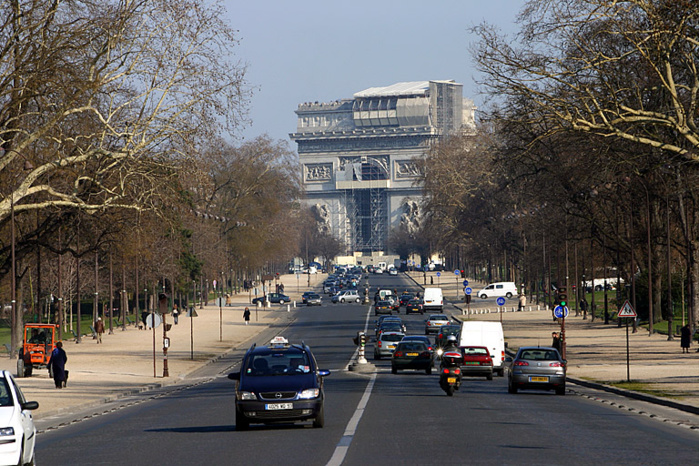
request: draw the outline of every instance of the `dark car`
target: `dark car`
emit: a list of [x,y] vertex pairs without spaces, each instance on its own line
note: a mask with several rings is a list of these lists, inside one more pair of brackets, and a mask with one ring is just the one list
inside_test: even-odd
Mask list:
[[391,302],[387,300],[379,300],[375,305],[375,315],[384,314],[392,314],[393,310],[393,307]]
[[378,339],[382,332],[396,332],[405,333],[405,327],[402,323],[393,321],[385,321],[380,324],[376,332],[376,338]]
[[391,361],[391,369],[393,374],[397,374],[398,370],[410,369],[425,370],[426,374],[431,374],[433,365],[433,354],[424,342],[414,341],[405,341],[401,341],[394,350]]
[[399,298],[400,306],[406,306],[410,300],[415,298],[415,295],[411,293],[403,293]]
[[565,395],[566,361],[562,359],[557,349],[550,347],[521,347],[514,358],[506,361],[511,364],[508,373],[508,391],[514,394],[520,389],[555,390],[556,395]]
[[331,373],[327,370],[319,369],[315,358],[308,345],[289,345],[287,340],[282,337],[275,337],[268,346],[252,346],[246,353],[243,359],[240,372],[229,373],[228,378],[238,381],[236,385],[236,430],[246,430],[251,423],[265,423],[311,421],[314,427],[324,427],[324,401],[323,378]]
[[316,294],[315,292],[311,291],[307,291],[303,293],[301,297],[302,298],[302,302],[303,304],[307,304],[307,297],[310,295]]
[[409,301],[406,305],[406,315],[414,313],[424,314],[423,301],[419,298],[414,298]]
[[442,348],[446,345],[447,341],[447,337],[451,335],[455,336],[457,341],[459,340],[459,336],[461,329],[461,325],[445,325],[440,327],[439,327],[437,335],[435,338],[435,346],[438,348]]
[[[267,296],[269,302],[274,303],[282,304],[290,302],[290,297],[286,295],[279,293],[269,293]],[[258,302],[264,304],[264,297],[260,297],[252,299],[252,304],[257,304]]]
[[428,336],[418,335],[407,335],[401,340],[402,342],[415,341],[419,341],[424,343],[428,346],[428,350],[432,352],[434,351],[434,347]]
[[486,347],[460,347],[463,357],[461,370],[463,376],[484,376],[489,380],[493,380],[493,362],[488,350]]

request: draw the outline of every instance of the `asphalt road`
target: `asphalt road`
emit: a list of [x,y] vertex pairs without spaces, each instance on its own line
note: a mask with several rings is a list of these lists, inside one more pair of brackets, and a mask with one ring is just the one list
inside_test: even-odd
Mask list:
[[[373,314],[368,318],[365,304],[329,304],[301,310],[288,328],[281,324],[260,337],[259,342],[267,341],[272,334],[281,333],[293,341],[303,340],[312,347],[321,367],[334,372],[325,379],[326,405],[326,425],[322,430],[300,425],[266,426],[253,425],[249,431],[236,432],[234,422],[234,383],[224,376],[240,360],[242,350],[202,372],[203,380],[211,373],[224,372],[212,380],[175,391],[164,391],[142,402],[39,435],[36,454],[38,464],[255,464],[317,465],[334,464],[569,464],[609,463],[614,464],[689,464],[699,456],[699,433],[611,407],[574,395],[556,396],[548,392],[507,393],[505,379],[467,379],[460,392],[448,398],[438,386],[438,376],[410,370],[392,376],[388,360],[374,361],[378,370],[376,377],[344,371],[355,348],[350,340],[369,321],[369,335],[373,335]],[[372,291],[378,283],[402,291],[407,285],[402,277],[371,277]],[[409,333],[424,334],[423,315],[402,316],[407,322]]]

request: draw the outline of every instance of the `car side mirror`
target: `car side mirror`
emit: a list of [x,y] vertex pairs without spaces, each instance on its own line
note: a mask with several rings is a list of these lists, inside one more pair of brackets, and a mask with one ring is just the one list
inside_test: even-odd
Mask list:
[[21,406],[22,410],[35,410],[39,408],[39,403],[35,401],[30,401],[23,403]]
[[505,360],[506,363],[512,363],[513,359],[512,357],[506,357]]
[[232,380],[240,380],[240,372],[234,372],[228,374],[228,378]]
[[318,375],[322,377],[328,376],[332,373],[328,370],[318,370]]

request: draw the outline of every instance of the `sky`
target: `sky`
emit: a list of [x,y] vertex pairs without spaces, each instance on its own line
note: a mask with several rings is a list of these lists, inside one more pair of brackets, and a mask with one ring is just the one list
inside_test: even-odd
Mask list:
[[275,140],[285,140],[295,149],[287,136],[296,130],[296,111],[298,104],[311,101],[325,102],[351,97],[355,93],[370,87],[380,87],[403,81],[453,80],[464,85],[464,97],[471,98],[481,107],[484,99],[479,94],[470,46],[478,39],[467,30],[472,26],[484,22],[498,26],[505,34],[517,33],[515,19],[525,0],[434,0],[430,2],[413,0],[224,0],[229,25],[239,31],[240,44],[233,52],[231,58],[247,64],[247,81],[255,91],[250,103],[251,125],[241,131],[242,140],[250,140],[265,133]]

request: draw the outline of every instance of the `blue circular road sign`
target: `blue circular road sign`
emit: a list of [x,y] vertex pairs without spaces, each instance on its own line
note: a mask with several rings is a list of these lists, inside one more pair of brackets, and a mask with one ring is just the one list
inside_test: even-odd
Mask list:
[[472,292],[472,288],[470,287],[466,287],[464,290],[464,292],[468,295],[470,295]]
[[457,270],[454,270],[455,275],[459,276],[460,274],[460,270],[456,269]]
[[569,310],[567,306],[561,306],[559,305],[554,308],[554,316],[557,318],[564,318],[568,316],[569,312]]
[[504,297],[501,297],[497,298],[496,302],[498,306],[504,306],[506,302],[506,299]]
[[464,280],[463,282],[463,286],[466,287],[468,286],[468,280]]
[[437,271],[436,276],[440,277],[442,275],[440,274],[442,273],[438,272]]

